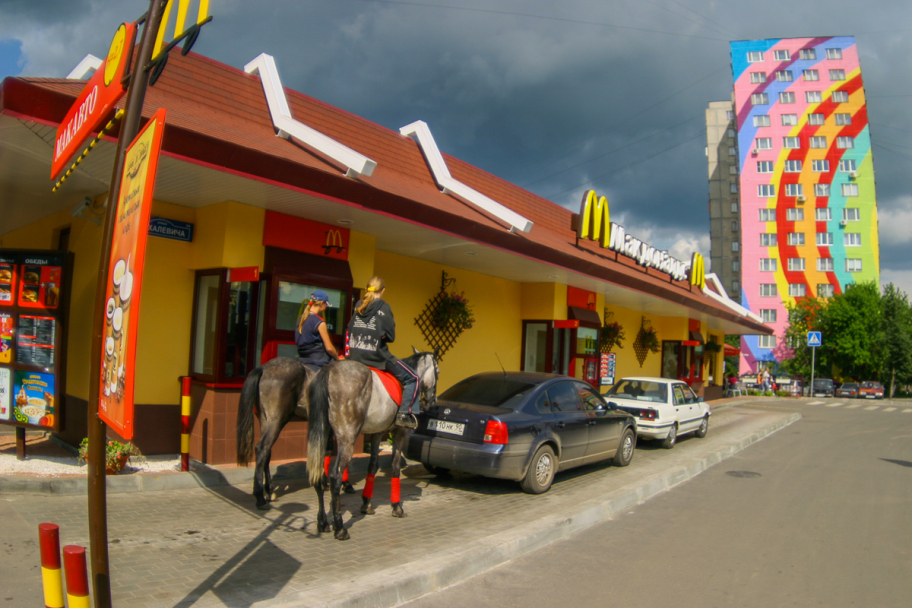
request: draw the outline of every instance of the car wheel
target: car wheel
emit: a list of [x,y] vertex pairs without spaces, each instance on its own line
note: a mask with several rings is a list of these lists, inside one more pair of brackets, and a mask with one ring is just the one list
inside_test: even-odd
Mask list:
[[433,465],[425,464],[423,463],[424,468],[431,474],[440,477],[448,475],[450,473],[450,469],[442,467],[438,467]]
[[629,465],[632,460],[634,454],[636,443],[636,439],[634,433],[628,428],[622,436],[618,449],[612,461],[612,465],[619,467],[625,467]]
[[699,427],[695,433],[695,436],[699,438],[705,438],[708,432],[709,417],[707,416],[703,418]]
[[540,494],[546,492],[550,487],[553,481],[558,465],[558,459],[553,450],[550,446],[544,445],[537,450],[529,466],[526,476],[521,482],[521,488],[525,493]]
[[672,449],[676,443],[677,433],[677,425],[673,425],[670,429],[667,437],[662,441],[661,446],[665,449]]

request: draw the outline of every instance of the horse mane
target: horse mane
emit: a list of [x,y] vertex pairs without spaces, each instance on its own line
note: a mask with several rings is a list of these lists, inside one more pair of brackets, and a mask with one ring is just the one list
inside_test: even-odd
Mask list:
[[428,351],[424,352],[420,352],[412,355],[401,360],[412,369],[417,371],[416,367],[421,358],[427,355],[434,355],[433,351]]

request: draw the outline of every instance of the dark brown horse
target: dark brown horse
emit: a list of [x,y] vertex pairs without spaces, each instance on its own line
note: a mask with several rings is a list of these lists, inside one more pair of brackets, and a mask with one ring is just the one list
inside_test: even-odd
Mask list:
[[[309,393],[310,410],[308,444],[309,480],[317,491],[319,502],[318,529],[328,533],[330,526],[324,509],[324,494],[327,484],[322,463],[331,433],[335,435],[338,454],[330,472],[328,483],[331,492],[332,528],[336,539],[345,540],[350,537],[342,522],[340,498],[343,481],[343,473],[352,458],[355,441],[360,433],[370,436],[371,456],[362,501],[361,513],[374,514],[371,502],[374,477],[379,467],[379,446],[383,437],[391,431],[393,438],[393,455],[391,479],[391,493],[392,513],[393,517],[405,517],[399,491],[401,453],[409,436],[405,427],[393,425],[399,408],[373,370],[349,359],[330,363],[320,371],[310,384]],[[415,371],[419,378],[417,387],[422,411],[436,403],[436,389],[438,373],[437,351],[421,353],[416,353],[403,361]]]

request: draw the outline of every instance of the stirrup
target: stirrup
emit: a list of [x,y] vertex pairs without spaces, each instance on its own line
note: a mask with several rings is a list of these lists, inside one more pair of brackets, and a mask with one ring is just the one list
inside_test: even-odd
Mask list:
[[418,427],[418,422],[416,416],[410,413],[406,412],[399,412],[396,417],[395,424],[406,428],[415,429]]

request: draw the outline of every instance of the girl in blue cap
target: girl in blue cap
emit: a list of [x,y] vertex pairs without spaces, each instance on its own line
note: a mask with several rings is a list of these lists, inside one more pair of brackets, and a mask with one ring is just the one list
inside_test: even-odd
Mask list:
[[330,340],[326,324],[321,316],[330,305],[327,294],[322,290],[317,289],[313,292],[309,301],[305,306],[296,326],[295,333],[295,340],[300,361],[309,367],[317,371],[333,360],[339,360],[339,354]]

